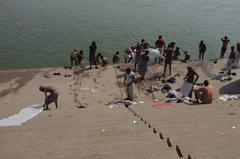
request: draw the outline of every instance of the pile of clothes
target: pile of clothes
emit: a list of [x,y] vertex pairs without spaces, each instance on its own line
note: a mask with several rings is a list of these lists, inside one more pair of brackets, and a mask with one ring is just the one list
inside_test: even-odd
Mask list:
[[224,95],[218,98],[220,99],[217,100],[224,102],[234,100],[240,100],[240,96],[238,95]]
[[147,93],[152,93],[157,92],[161,89],[151,86],[145,90]]
[[169,84],[166,84],[166,86],[165,84],[161,90],[162,93],[167,93],[167,96],[165,97],[172,98],[178,98],[179,97],[179,93],[175,90],[173,90]]
[[176,77],[180,77],[180,74],[175,74],[175,75],[166,79],[164,79],[163,78],[162,83],[176,83]]
[[222,81],[220,82],[225,82],[229,81],[233,79],[232,76],[236,76],[238,74],[234,73],[230,73],[225,71],[220,71],[219,74],[214,78],[216,79]]

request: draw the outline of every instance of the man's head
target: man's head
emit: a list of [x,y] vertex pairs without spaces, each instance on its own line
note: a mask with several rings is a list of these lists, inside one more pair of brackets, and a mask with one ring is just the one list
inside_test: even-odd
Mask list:
[[209,81],[207,80],[204,81],[204,86],[207,87],[209,85]]
[[41,92],[44,92],[45,87],[44,86],[40,86],[39,89]]
[[200,43],[203,44],[203,40],[201,40]]
[[226,36],[224,36],[224,39],[227,40],[229,38]]
[[80,50],[79,53],[82,54],[83,54],[83,50]]
[[234,51],[235,47],[236,46],[231,46],[231,51]]
[[130,67],[129,69],[128,67],[126,70],[126,73],[128,73],[128,75],[131,71]]
[[146,41],[143,39],[141,39],[141,42],[144,43]]
[[238,51],[240,51],[240,42],[238,42],[236,46]]
[[160,34],[158,38],[161,39],[162,39],[162,36]]
[[145,52],[145,55],[148,55],[149,53],[149,51],[147,49]]
[[187,70],[191,70],[192,69],[191,66],[187,66]]
[[117,50],[116,55],[119,55],[119,52]]

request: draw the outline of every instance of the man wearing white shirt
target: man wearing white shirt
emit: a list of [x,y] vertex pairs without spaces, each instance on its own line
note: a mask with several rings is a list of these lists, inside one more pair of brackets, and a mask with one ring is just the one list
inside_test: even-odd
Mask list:
[[126,87],[126,92],[127,98],[124,100],[128,100],[133,101],[134,99],[134,82],[136,78],[135,77],[135,73],[129,68],[127,68],[126,73],[124,80],[124,84]]

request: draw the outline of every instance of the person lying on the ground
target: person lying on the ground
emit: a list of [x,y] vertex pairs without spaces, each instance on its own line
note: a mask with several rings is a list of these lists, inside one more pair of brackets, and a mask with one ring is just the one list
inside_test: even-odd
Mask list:
[[82,61],[84,58],[83,50],[80,50],[78,54],[77,53],[78,65],[81,65]]
[[204,82],[204,87],[202,87],[198,89],[194,89],[195,97],[198,103],[205,104],[211,104],[213,99],[213,88],[210,84],[209,86],[209,82],[210,81],[206,80]]
[[102,65],[100,66],[105,67],[108,63],[107,58],[101,55],[100,57]]
[[112,62],[113,60],[113,64],[118,64],[120,62],[120,58],[118,50],[113,57]]
[[[48,105],[51,103],[55,102],[56,109],[58,106],[58,98],[59,94],[58,92],[54,87],[50,86],[41,86],[40,85],[39,90],[44,93],[45,97],[44,105],[43,106],[43,110],[47,110],[48,109]],[[50,93],[50,95],[47,94]]]
[[126,87],[126,92],[127,98],[124,100],[128,100],[133,101],[134,99],[134,83],[136,79],[135,74],[130,68],[127,68],[126,70],[126,74],[124,80],[124,84]]

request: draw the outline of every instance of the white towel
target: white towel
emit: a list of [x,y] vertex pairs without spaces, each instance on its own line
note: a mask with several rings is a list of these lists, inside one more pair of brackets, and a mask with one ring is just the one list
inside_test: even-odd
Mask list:
[[21,111],[19,113],[4,119],[0,120],[0,127],[9,126],[17,126],[21,125],[28,120],[29,120],[37,115],[41,112],[42,112],[43,109],[43,105],[41,104],[37,104],[39,105],[32,105],[28,107],[21,109]]

